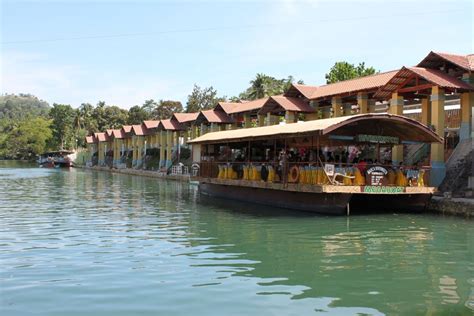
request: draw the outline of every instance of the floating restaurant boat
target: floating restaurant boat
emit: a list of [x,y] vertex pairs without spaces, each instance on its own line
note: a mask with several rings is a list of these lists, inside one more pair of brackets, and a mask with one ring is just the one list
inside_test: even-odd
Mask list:
[[73,160],[68,156],[74,153],[70,151],[61,150],[59,151],[53,151],[44,153],[39,156],[38,161],[37,161],[40,167],[51,168],[68,167],[72,167],[73,165]]
[[437,188],[428,185],[430,166],[405,166],[402,161],[391,161],[392,152],[403,151],[403,144],[428,143],[442,143],[443,139],[427,126],[403,115],[385,114],[364,114],[294,123],[208,133],[190,141],[200,192],[206,195],[298,210],[330,214],[347,214],[353,211],[422,211]]

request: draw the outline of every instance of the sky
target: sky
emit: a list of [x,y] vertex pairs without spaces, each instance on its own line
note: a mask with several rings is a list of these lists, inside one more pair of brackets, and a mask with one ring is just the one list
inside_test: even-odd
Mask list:
[[258,72],[280,78],[291,75],[307,84],[318,85],[325,83],[324,75],[336,61],[364,62],[382,72],[416,64],[431,51],[438,51],[465,54],[474,53],[474,39],[473,0],[369,1],[276,0],[230,1],[226,0],[124,1],[42,1],[0,0],[1,22],[0,26],[1,56],[0,93],[30,93],[50,103],[63,103],[78,107],[82,103],[96,104],[100,100],[126,109],[150,99],[178,100],[185,103],[195,84],[202,87],[213,86],[220,96],[232,97],[245,90]]

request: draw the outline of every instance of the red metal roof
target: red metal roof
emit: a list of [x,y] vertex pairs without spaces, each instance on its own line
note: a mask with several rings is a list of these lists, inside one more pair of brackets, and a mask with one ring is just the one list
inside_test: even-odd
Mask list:
[[234,121],[231,117],[226,114],[225,112],[211,109],[209,110],[205,110],[200,112],[198,118],[201,117],[205,119],[208,123],[219,123],[226,124],[233,123]]
[[92,136],[86,136],[86,143],[88,144],[95,143],[95,139],[94,136],[90,135]]
[[227,115],[228,114],[233,114],[247,112],[253,111],[260,110],[268,100],[269,99],[267,96],[266,98],[256,99],[258,100],[246,101],[242,101],[242,103],[236,103],[234,107],[227,112],[226,110]]
[[147,120],[143,122],[143,126],[144,125],[146,129],[152,129],[157,128],[160,122],[159,120]]
[[95,136],[98,142],[104,142],[108,140],[107,137],[106,133],[101,132],[99,133],[95,133]]
[[143,125],[132,125],[132,132],[137,136],[141,136],[145,135],[145,132],[142,126]]
[[441,59],[450,62],[463,69],[467,71],[474,71],[474,54],[466,55],[461,55],[448,53],[438,52],[434,52],[432,51],[416,66],[421,67],[431,67],[436,59]]
[[215,109],[217,109],[221,108],[225,113],[230,114],[230,113],[233,109],[242,104],[239,102],[218,102],[218,104]]
[[195,112],[193,113],[174,113],[173,116],[179,123],[185,123],[190,122],[196,120],[199,114],[199,112]]
[[160,122],[159,129],[167,130],[171,130],[173,131],[182,129],[181,125],[176,121],[169,119],[165,119],[167,120],[161,120]]
[[310,97],[312,100],[325,98],[337,95],[346,94],[355,94],[358,92],[373,90],[385,85],[399,70],[395,70],[393,71],[385,72],[363,77],[347,80],[330,84],[319,86],[314,93]]
[[122,130],[126,133],[130,133],[132,129],[132,126],[130,125],[124,125],[126,126],[122,126]]
[[115,129],[112,134],[113,138],[120,139],[125,138],[125,131],[124,133],[123,129]]
[[285,95],[288,96],[295,96],[299,94],[303,95],[305,98],[310,99],[313,94],[315,93],[318,88],[318,86],[313,86],[301,84],[292,84],[292,85]]
[[417,67],[404,67],[398,71],[387,84],[382,87],[381,86],[374,96],[376,98],[386,99],[390,98],[391,94],[404,87],[400,86],[411,76],[415,75],[427,81],[433,85],[449,89],[465,91],[474,91],[474,86],[471,85],[463,81],[449,75],[439,70]]
[[275,113],[273,112],[292,111],[297,112],[310,113],[316,110],[310,106],[304,99],[295,97],[288,97],[280,95],[278,96],[273,96],[269,98],[265,104],[258,113],[263,114],[270,112]]

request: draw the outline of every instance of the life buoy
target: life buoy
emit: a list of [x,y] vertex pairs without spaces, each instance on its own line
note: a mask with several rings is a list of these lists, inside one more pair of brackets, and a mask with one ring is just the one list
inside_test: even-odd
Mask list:
[[296,183],[298,181],[299,177],[299,168],[296,166],[294,166],[290,169],[288,182],[292,183]]

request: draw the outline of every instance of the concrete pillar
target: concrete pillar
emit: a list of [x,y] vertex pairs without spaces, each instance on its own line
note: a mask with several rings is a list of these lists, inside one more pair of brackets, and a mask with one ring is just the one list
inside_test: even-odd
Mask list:
[[183,140],[183,145],[187,145],[188,137],[188,130],[186,130],[188,129],[184,130],[182,134]]
[[[444,89],[437,86],[432,88],[431,101],[431,123],[434,127],[436,132],[439,136],[444,137],[445,119],[445,113],[444,109],[445,103],[445,94]],[[446,173],[446,169],[444,159],[444,143],[433,143],[431,146],[431,162],[430,185],[438,187],[442,182],[444,178]]]
[[421,123],[427,125],[428,127],[431,123],[431,107],[429,103],[429,99],[427,98],[422,98],[421,101]]
[[144,140],[144,136],[137,136],[136,143],[136,166],[137,168],[142,166],[143,158],[143,152]]
[[[402,115],[403,113],[404,100],[402,96],[398,95],[398,93],[393,93],[391,98],[390,103],[389,113],[392,114]],[[403,161],[403,145],[395,145],[392,149],[392,162],[396,165]]]
[[297,113],[292,111],[286,111],[285,114],[285,121],[287,124],[291,123],[295,123],[297,118]]
[[273,113],[269,112],[268,112],[266,116],[267,116],[266,119],[266,125],[269,126],[278,124],[277,121],[277,116],[271,114]]
[[173,138],[172,131],[166,131],[166,145],[167,143],[166,150],[166,160],[165,165],[167,168],[171,166],[172,162],[172,154]]
[[136,140],[136,136],[132,136],[132,168],[136,166],[137,159]]
[[461,94],[461,120],[460,129],[459,133],[460,141],[466,140],[470,138],[474,138],[473,133],[471,129],[473,121],[472,116],[472,109],[474,106],[474,92],[466,92]]
[[164,131],[160,131],[160,162],[159,164],[160,168],[164,166],[165,164],[166,159],[165,155],[166,145],[166,132]]
[[250,128],[252,126],[251,122],[251,118],[249,113],[244,113],[244,128]]
[[369,110],[369,104],[368,95],[365,93],[359,92],[357,96],[357,103],[359,107],[359,114],[363,114],[370,113]]
[[265,115],[259,114],[258,115],[258,126],[260,127],[265,126]]
[[328,106],[326,106],[321,108],[322,116],[323,119],[326,119],[331,117],[331,113],[332,107]]
[[343,115],[346,116],[352,115],[352,104],[344,104],[343,107]]
[[333,97],[332,99],[332,103],[333,117],[338,117],[342,116],[342,108],[341,110],[342,104],[342,99],[339,97]]

